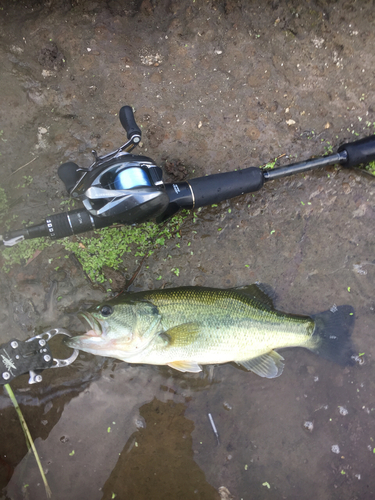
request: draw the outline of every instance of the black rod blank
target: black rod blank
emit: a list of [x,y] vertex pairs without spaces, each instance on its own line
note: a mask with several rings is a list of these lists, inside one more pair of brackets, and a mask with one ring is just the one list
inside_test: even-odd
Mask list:
[[338,153],[323,157],[311,159],[275,169],[273,170],[268,170],[264,171],[264,179],[268,181],[295,174],[307,171],[315,168],[327,166],[337,164],[344,164],[347,160],[347,154],[345,150]]

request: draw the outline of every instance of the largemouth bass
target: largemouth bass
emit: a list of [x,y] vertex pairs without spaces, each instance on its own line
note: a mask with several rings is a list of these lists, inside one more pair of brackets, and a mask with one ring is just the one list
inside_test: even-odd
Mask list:
[[225,290],[199,287],[185,287],[126,294],[81,314],[89,329],[86,334],[67,339],[66,343],[70,346],[93,354],[112,357],[131,363],[140,363],[158,365],[167,365],[183,372],[200,372],[202,365],[235,362],[263,377],[271,378],[278,377],[283,372],[283,357],[274,350],[290,347],[304,347],[324,357],[344,365],[352,362],[351,334],[354,324],[354,309],[350,306],[340,306],[313,316],[300,316],[283,313],[274,308],[270,293],[265,285],[254,284],[246,287]]

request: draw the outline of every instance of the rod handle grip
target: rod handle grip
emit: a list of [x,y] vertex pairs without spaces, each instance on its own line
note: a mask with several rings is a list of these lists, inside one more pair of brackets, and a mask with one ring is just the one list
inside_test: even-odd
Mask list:
[[347,160],[344,164],[345,167],[353,167],[363,163],[363,164],[367,164],[370,162],[375,160],[375,135],[373,135],[351,143],[346,143],[339,147],[338,152],[346,151],[348,156]]
[[247,193],[253,192],[259,190],[263,186],[264,180],[264,176],[261,169],[257,167],[250,167],[246,169],[230,172],[210,175],[189,180],[189,184],[191,187],[193,194],[194,207],[200,207],[218,203],[225,200]]

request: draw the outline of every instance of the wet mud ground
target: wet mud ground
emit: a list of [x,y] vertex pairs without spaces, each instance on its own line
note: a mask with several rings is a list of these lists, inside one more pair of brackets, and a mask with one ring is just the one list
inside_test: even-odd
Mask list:
[[[185,219],[180,238],[173,238],[147,259],[130,290],[189,285],[232,287],[261,281],[274,287],[277,307],[289,313],[312,314],[342,304],[352,304],[357,312],[353,340],[364,364],[342,368],[301,349],[284,350],[285,372],[277,379],[265,380],[229,364],[205,369],[202,374],[181,374],[169,368],[127,364],[82,353],[77,361],[68,368],[43,372],[43,383],[28,387],[26,375],[11,383],[28,423],[55,499],[272,499],[372,499],[375,494],[375,415],[374,178],[359,170],[331,167],[267,183],[261,191],[204,209]],[[117,115],[123,104],[133,105],[143,135],[142,152],[158,162],[180,160],[189,178],[264,164],[283,154],[277,165],[325,154],[344,142],[374,134],[375,56],[375,14],[373,1],[243,2],[239,1],[94,1],[0,2],[0,145],[1,185],[10,200],[9,213],[17,215],[13,229],[59,210],[66,196],[56,168],[69,159],[88,167],[92,148],[106,154],[126,139]],[[75,261],[58,245],[45,250],[30,263],[1,274],[0,340],[24,339],[56,325],[76,333],[82,330],[74,315],[81,307],[108,297],[101,288],[93,287]],[[27,453],[24,436],[8,396],[0,390],[0,486],[2,499],[43,498],[43,485],[33,457]],[[129,278],[140,263],[137,257],[125,255]],[[218,445],[207,415],[211,413],[221,440]],[[52,282],[57,282],[57,292],[49,298]]]

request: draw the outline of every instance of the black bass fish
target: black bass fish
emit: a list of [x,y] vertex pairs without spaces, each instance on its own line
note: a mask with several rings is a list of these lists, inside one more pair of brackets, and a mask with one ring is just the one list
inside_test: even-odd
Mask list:
[[283,372],[283,357],[274,350],[289,347],[304,347],[324,357],[343,365],[352,363],[351,333],[354,325],[354,309],[346,304],[312,316],[302,316],[287,314],[276,310],[265,285],[254,284],[246,287],[225,290],[199,287],[183,287],[126,294],[80,314],[90,328],[85,335],[66,339],[68,346],[98,355],[116,358],[127,362],[169,366],[183,372],[201,372],[201,365],[234,362],[263,377],[271,378],[278,377]]

